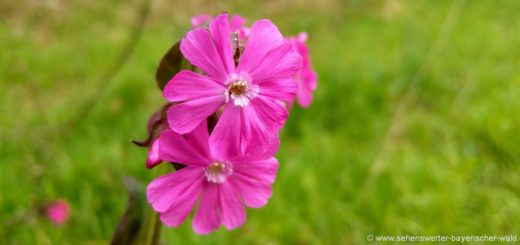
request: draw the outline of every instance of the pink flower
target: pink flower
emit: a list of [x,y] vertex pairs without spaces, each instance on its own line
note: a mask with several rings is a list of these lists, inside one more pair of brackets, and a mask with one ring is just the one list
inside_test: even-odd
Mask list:
[[179,102],[168,109],[167,116],[170,127],[179,134],[187,134],[214,112],[223,111],[209,139],[212,153],[219,157],[239,155],[251,150],[263,151],[269,144],[273,134],[277,134],[288,116],[288,111],[281,101],[291,101],[297,92],[297,84],[292,77],[301,69],[301,56],[294,51],[290,43],[285,41],[276,26],[268,20],[259,20],[253,24],[249,37],[237,66],[235,65],[230,37],[230,27],[227,14],[222,14],[215,18],[208,28],[197,28],[189,32],[180,45],[181,52],[191,63],[203,71],[205,75],[185,70],[175,75],[164,88],[163,95],[168,101]]
[[250,31],[250,28],[246,27],[245,25],[247,22],[247,20],[239,15],[234,15],[231,20],[230,27],[231,31],[233,32],[237,32],[238,34],[239,40],[243,41],[247,39],[249,35]]
[[[244,25],[247,23],[247,20],[239,15],[234,15],[231,20],[230,27],[231,32],[237,32],[240,40],[246,40],[248,35],[249,35],[249,28]],[[213,18],[211,15],[206,14],[202,14],[191,18],[191,21],[192,27],[195,28],[203,26],[208,24]]]
[[200,14],[202,15],[195,16],[191,18],[191,21],[192,27],[199,27],[204,25],[210,21],[212,20],[212,16],[208,14]]
[[307,38],[307,33],[303,32],[296,37],[293,37],[288,39],[295,49],[301,56],[303,59],[301,70],[296,74],[295,78],[298,82],[298,89],[297,96],[298,104],[302,107],[308,107],[312,101],[313,97],[313,92],[317,86],[317,77],[316,72],[312,69],[311,65],[309,52],[305,42]]
[[69,206],[67,202],[64,200],[60,199],[58,200],[53,202],[48,206],[47,207],[46,212],[48,217],[53,224],[57,225],[61,225],[65,223],[68,218],[69,212]]
[[228,229],[232,229],[242,225],[246,217],[245,206],[256,208],[264,206],[273,192],[271,186],[274,181],[278,166],[277,160],[273,156],[277,150],[279,142],[275,139],[264,154],[236,156],[228,158],[220,158],[211,153],[211,148],[208,144],[209,138],[207,124],[204,120],[197,128],[184,136],[169,130],[162,132],[158,140],[160,141],[159,154],[165,161],[185,164],[186,168],[158,177],[147,186],[147,197],[153,208],[160,213],[160,218],[163,223],[169,226],[178,226],[183,223],[194,207],[200,196],[200,202],[192,222],[194,231],[199,234],[207,234],[223,225]]

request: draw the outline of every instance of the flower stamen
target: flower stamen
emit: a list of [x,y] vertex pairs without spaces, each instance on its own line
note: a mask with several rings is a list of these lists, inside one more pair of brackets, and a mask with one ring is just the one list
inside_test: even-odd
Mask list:
[[219,184],[224,182],[228,176],[232,174],[233,172],[232,165],[221,162],[216,161],[209,166],[208,166],[205,172],[205,175],[207,179],[207,181],[212,183]]
[[234,105],[243,107],[248,105],[253,98],[257,96],[259,90],[257,85],[252,84],[248,81],[244,79],[237,79],[232,82],[228,85],[228,89],[226,91],[226,102],[233,99]]
[[239,96],[247,92],[248,88],[247,83],[247,81],[243,80],[238,80],[240,81],[233,82],[233,83],[229,85],[229,90],[230,94],[235,96]]

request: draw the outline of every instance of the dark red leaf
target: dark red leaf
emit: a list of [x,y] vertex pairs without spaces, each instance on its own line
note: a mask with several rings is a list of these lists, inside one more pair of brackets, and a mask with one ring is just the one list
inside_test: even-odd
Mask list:
[[183,69],[189,69],[190,63],[185,59],[180,51],[180,41],[173,45],[163,57],[157,69],[156,74],[156,80],[157,84],[162,91],[170,79],[176,74]]

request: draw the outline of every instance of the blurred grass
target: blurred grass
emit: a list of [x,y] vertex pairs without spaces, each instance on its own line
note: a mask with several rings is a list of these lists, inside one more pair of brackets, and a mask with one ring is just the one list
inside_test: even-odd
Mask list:
[[[202,12],[218,13],[223,10],[241,14],[249,19],[271,18],[287,36],[307,30],[314,65],[319,74],[319,85],[313,105],[307,110],[294,108],[282,135],[282,146],[278,155],[281,164],[273,196],[267,206],[261,209],[249,209],[246,224],[235,231],[220,230],[209,236],[195,236],[188,221],[177,229],[164,228],[164,244],[192,243],[327,244],[365,243],[366,234],[398,234],[431,235],[444,234],[495,235],[520,234],[520,119],[517,115],[520,108],[520,2],[514,0],[492,1],[414,1],[410,0],[358,1],[243,1],[219,3],[212,1],[173,2],[153,1],[150,17],[132,55],[112,80],[104,81],[101,75],[113,65],[139,20],[140,0],[104,2],[23,0],[0,3],[0,244],[76,244],[80,242],[107,244],[128,200],[122,176],[134,176],[146,183],[156,174],[144,168],[146,150],[130,145],[130,140],[144,138],[147,118],[163,101],[153,79],[155,69],[164,52],[189,29],[189,17]],[[55,227],[37,214],[37,207],[45,201],[64,196],[71,204],[71,218],[67,226]],[[88,110],[81,110],[92,97],[97,103]]]

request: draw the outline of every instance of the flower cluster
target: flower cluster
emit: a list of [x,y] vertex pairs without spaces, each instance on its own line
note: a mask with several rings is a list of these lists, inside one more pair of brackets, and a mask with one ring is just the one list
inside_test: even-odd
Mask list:
[[308,51],[305,45],[306,34],[302,33],[298,37],[284,38],[276,26],[270,21],[265,19],[254,22],[250,28],[245,26],[246,20],[239,16],[229,17],[226,13],[213,18],[207,14],[192,18],[192,28],[180,42],[180,53],[191,65],[191,69],[178,71],[164,87],[163,96],[170,103],[150,119],[151,124],[158,125],[160,132],[155,136],[148,155],[147,167],[151,168],[162,162],[173,163],[178,170],[155,179],[147,186],[147,197],[154,210],[160,213],[161,222],[169,226],[179,226],[199,203],[192,222],[194,231],[199,234],[207,234],[223,225],[230,230],[244,224],[246,216],[245,206],[258,209],[266,204],[272,192],[272,187],[278,168],[278,162],[274,156],[280,144],[278,134],[289,114],[288,108],[296,97],[301,107],[307,107],[312,99],[312,93],[316,87],[316,73],[311,69]]

